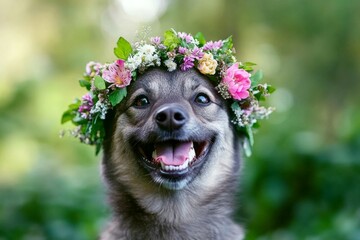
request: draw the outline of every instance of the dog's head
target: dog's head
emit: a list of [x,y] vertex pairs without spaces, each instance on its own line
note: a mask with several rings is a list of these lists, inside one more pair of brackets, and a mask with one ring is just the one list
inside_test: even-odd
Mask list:
[[104,144],[104,159],[105,171],[112,173],[114,180],[126,185],[130,185],[134,188],[141,186],[145,189],[154,188],[163,188],[173,190],[178,190],[193,186],[214,187],[220,182],[224,175],[232,173],[238,168],[238,159],[237,146],[234,150],[235,139],[228,113],[228,107],[225,101],[218,93],[209,79],[195,70],[170,72],[159,69],[152,69],[139,76],[129,89],[127,97],[115,110],[114,117],[107,131],[107,137]]

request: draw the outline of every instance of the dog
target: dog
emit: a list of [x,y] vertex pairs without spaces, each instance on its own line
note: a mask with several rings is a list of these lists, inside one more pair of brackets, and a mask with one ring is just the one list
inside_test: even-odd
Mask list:
[[197,239],[231,240],[244,239],[243,228],[231,219],[234,210],[236,193],[242,164],[241,147],[241,137],[237,135],[229,116],[230,108],[224,99],[220,96],[210,79],[193,69],[186,71],[175,70],[171,72],[158,68],[153,68],[138,76],[137,80],[128,88],[126,98],[113,111],[105,124],[106,132],[103,147],[102,174],[108,190],[109,203],[113,210],[113,218],[100,236],[101,240],[137,239],[160,240]]

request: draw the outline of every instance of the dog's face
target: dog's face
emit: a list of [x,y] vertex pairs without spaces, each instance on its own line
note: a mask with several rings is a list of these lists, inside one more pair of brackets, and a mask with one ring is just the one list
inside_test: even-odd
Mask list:
[[153,69],[140,76],[128,89],[128,95],[116,111],[111,140],[111,148],[105,148],[105,155],[110,155],[112,168],[118,181],[133,188],[143,187],[142,191],[155,187],[173,190],[178,190],[193,186],[216,187],[224,174],[230,174],[236,166],[234,152],[234,136],[228,113],[228,109],[224,101],[217,92],[209,79],[194,70],[185,72],[179,71],[169,72],[158,69]]

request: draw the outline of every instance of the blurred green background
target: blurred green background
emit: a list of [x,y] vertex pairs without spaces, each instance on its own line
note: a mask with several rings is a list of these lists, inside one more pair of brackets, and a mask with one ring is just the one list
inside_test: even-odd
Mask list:
[[99,157],[95,157],[93,148],[79,143],[70,137],[59,139],[59,131],[71,125],[60,126],[60,116],[72,99],[85,93],[77,86],[85,65],[90,60],[105,62],[115,60],[112,50],[119,35],[131,40],[142,26],[152,26],[152,36],[170,28],[195,34],[199,30],[210,40],[223,39],[233,34],[238,60],[256,62],[265,73],[266,81],[278,88],[269,101],[278,109],[255,136],[254,154],[245,163],[236,219],[245,225],[248,239],[272,239],[281,240],[304,239],[314,240],[331,239],[360,239],[360,0],[301,1],[293,0],[253,1],[235,0],[115,0],[101,1],[40,0],[12,1],[0,1],[0,240],[25,239],[94,239],[105,223],[109,213],[99,171]]

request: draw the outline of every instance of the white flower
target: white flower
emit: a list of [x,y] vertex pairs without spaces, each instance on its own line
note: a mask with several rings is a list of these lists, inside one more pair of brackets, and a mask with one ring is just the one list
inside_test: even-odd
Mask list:
[[145,69],[148,67],[157,65],[158,66],[162,65],[161,64],[161,60],[156,51],[156,48],[152,45],[146,44],[142,44],[138,46],[137,47],[137,53],[134,55],[129,57],[126,63],[126,67],[132,71],[139,69]]
[[127,60],[125,64],[125,67],[131,71],[133,71],[137,69],[138,68],[142,61],[141,56],[138,54],[133,55],[135,56],[130,56]]
[[170,71],[170,72],[175,70],[177,66],[177,65],[173,60],[169,59],[165,60],[167,61],[164,61],[165,66],[169,69],[167,70]]
[[143,55],[152,55],[154,54],[156,50],[154,46],[153,45],[145,44],[143,45],[138,48],[138,52]]
[[143,58],[144,62],[145,66],[146,65],[155,61],[158,56],[156,55],[148,54],[144,54]]
[[101,119],[105,119],[108,108],[108,105],[105,103],[100,102],[102,101],[98,101],[92,108],[90,111],[91,115],[92,114],[99,112],[101,114],[100,117]]

